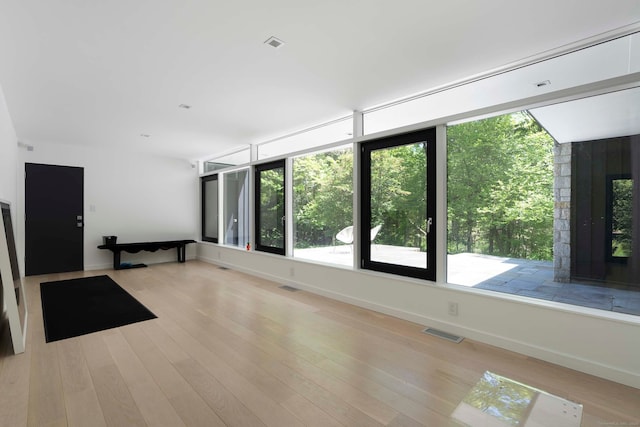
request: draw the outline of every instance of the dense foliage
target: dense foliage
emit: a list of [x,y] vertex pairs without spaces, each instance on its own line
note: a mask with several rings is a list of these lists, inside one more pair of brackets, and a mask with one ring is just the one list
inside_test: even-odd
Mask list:
[[[448,127],[448,253],[472,252],[510,257],[547,260],[552,259],[553,225],[553,140],[527,113],[517,113]],[[426,156],[422,143],[372,151],[371,164],[372,226],[383,225],[374,242],[382,244],[426,249]],[[335,236],[342,228],[352,225],[353,179],[353,157],[350,148],[296,158],[293,163],[295,248],[336,245]]]
[[371,210],[372,226],[383,224],[381,230],[375,243],[398,246],[420,248],[422,252],[426,250],[426,170],[427,166],[425,148],[422,142],[373,151],[371,155]]
[[303,248],[317,246],[328,246],[334,244],[335,235],[342,229],[353,224],[353,177],[353,155],[351,149],[343,149],[296,158],[293,163],[294,209],[295,248]]
[[[339,231],[353,223],[353,157],[351,148],[302,157],[294,160],[294,196],[295,248],[336,245],[335,236]],[[380,232],[376,236],[375,242],[381,244],[416,247],[425,250],[426,208],[425,201],[426,159],[423,146],[419,144],[413,144],[374,152],[372,158],[372,226],[382,225]]]
[[471,252],[518,258],[552,260],[553,230],[553,140],[527,113],[517,113],[448,127],[448,220],[449,224],[448,253]]
[[264,170],[260,172],[260,216],[259,220],[260,228],[260,245],[278,248],[284,248],[284,229],[282,220],[285,214],[284,205],[284,168],[273,168],[275,169]]
[[633,180],[629,178],[625,178],[611,180],[611,214],[612,256],[617,257],[627,257],[631,256],[632,252],[633,199]]

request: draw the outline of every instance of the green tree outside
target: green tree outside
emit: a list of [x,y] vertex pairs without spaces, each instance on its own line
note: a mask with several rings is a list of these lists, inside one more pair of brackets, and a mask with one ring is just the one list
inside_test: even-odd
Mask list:
[[552,260],[553,229],[553,140],[529,114],[521,112],[448,127],[448,253],[470,252],[525,259]]
[[342,149],[302,157],[294,159],[293,168],[294,202],[293,206],[294,216],[294,248],[299,249],[313,247],[329,246],[334,244],[335,235],[342,229],[353,224],[353,155],[351,149]]
[[[527,259],[552,260],[553,239],[553,140],[528,113],[521,112],[448,127],[448,253],[468,252]],[[423,145],[418,143],[373,151],[371,159],[372,226],[383,225],[375,240],[377,244],[418,248],[426,252],[426,168],[428,163]],[[335,245],[335,234],[352,223],[353,154],[350,148],[294,158],[294,195],[295,249]]]

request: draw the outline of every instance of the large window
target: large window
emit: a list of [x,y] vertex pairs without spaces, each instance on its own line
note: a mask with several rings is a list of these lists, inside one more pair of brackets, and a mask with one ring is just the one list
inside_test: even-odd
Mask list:
[[242,170],[234,172],[223,174],[224,200],[224,244],[245,247],[250,241],[249,194],[249,170]]
[[285,194],[285,160],[255,166],[255,176],[256,232],[256,250],[284,255],[286,250]]
[[449,253],[480,253],[488,255],[528,259],[550,260],[552,254],[553,232],[553,140],[527,113],[517,113],[448,127],[448,189]]
[[637,293],[639,287],[637,263],[633,262],[636,244],[637,203],[635,177],[640,164],[640,152],[637,135],[619,136],[640,131],[639,127],[633,128],[634,120],[619,120],[636,109],[638,94],[634,91],[608,94],[450,126],[447,130],[448,169],[448,234],[447,281],[454,284],[575,305],[640,315]]
[[202,222],[202,240],[217,243],[218,241],[218,174],[201,178]]
[[[223,206],[218,206],[218,176],[202,177],[203,240],[218,242],[218,222],[224,235],[224,244],[244,247],[249,241],[256,250],[333,264],[357,267],[427,280],[436,280],[436,253],[441,253],[437,263],[446,267],[445,281],[452,284],[619,312],[640,314],[639,246],[640,164],[640,86],[479,120],[465,119],[449,124],[446,131],[446,164],[436,164],[435,128],[367,140],[357,139],[354,145],[336,147],[338,143],[327,144],[325,150],[293,158],[254,165],[255,236],[249,237],[248,170],[226,173],[221,184]],[[353,212],[354,157],[358,159],[358,215]],[[446,176],[446,194],[436,194],[436,169]],[[278,139],[278,150],[299,149],[282,143]],[[436,228],[446,237],[436,245]],[[436,199],[444,214],[436,218]],[[357,147],[356,157],[350,147]]]
[[293,159],[293,181],[294,257],[352,266],[353,262],[353,151],[350,147],[300,157]]
[[435,280],[435,233],[431,232],[436,223],[435,209],[435,128],[427,130],[389,137],[365,143],[362,147],[362,203],[360,237],[362,261],[362,268],[375,270],[431,280]]
[[523,285],[522,295],[532,295],[531,281],[525,281],[515,273],[522,270],[530,271],[540,277],[552,278],[553,223],[554,219],[553,158],[554,141],[529,114],[522,112],[450,126],[447,131],[448,165],[448,271],[447,280],[451,283],[509,292],[510,286]]

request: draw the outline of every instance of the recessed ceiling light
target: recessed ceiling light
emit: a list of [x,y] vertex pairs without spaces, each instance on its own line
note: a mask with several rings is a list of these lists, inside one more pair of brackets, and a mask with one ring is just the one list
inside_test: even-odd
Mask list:
[[184,109],[190,109],[191,107],[190,105],[184,104],[179,104],[178,107]]
[[141,133],[140,136],[141,137],[145,138],[149,138],[150,136],[150,134]]
[[282,40],[281,40],[273,36],[270,37],[263,43],[274,48],[278,48],[285,44],[284,43]]

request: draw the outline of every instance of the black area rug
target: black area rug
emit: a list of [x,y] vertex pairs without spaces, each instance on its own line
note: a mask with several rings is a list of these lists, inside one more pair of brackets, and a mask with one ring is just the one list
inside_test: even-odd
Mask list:
[[156,318],[154,314],[123,289],[107,275],[40,283],[44,325],[46,342],[51,342],[113,328],[133,323]]

